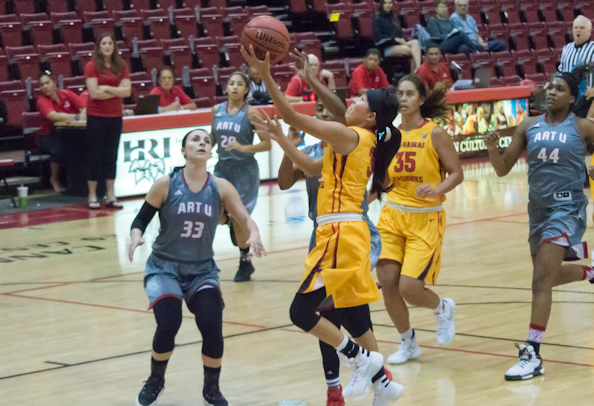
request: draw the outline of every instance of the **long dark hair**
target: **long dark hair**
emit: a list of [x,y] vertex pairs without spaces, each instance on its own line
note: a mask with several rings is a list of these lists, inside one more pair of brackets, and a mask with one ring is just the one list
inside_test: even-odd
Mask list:
[[376,122],[375,133],[378,139],[377,144],[373,153],[373,163],[372,161],[373,175],[371,189],[371,193],[377,193],[377,199],[381,201],[381,195],[390,191],[393,187],[392,183],[386,187],[386,180],[389,167],[401,144],[401,132],[393,126],[392,122],[398,113],[399,105],[396,96],[396,88],[392,87],[386,89],[382,101],[381,111],[376,111]]
[[424,82],[417,76],[413,74],[403,76],[399,81],[398,85],[406,81],[409,81],[415,85],[421,99],[424,99],[424,103],[420,106],[420,110],[422,117],[431,119],[444,118],[448,115],[449,109],[445,99],[445,89],[435,89],[431,91],[428,90]]
[[106,68],[103,55],[101,52],[100,45],[101,41],[106,37],[110,37],[113,42],[114,46],[113,54],[111,56],[111,65],[110,70],[114,73],[118,75],[122,74],[123,67],[125,64],[119,53],[119,51],[116,40],[113,34],[109,33],[105,33],[99,36],[96,42],[95,47],[92,58],[93,61],[100,72],[105,72]]

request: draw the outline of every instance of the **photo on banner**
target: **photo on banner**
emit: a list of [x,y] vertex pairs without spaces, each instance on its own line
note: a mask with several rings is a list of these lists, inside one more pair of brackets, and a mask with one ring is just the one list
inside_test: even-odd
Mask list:
[[512,100],[503,100],[480,102],[465,103],[450,105],[450,111],[446,118],[435,120],[439,125],[445,129],[452,138],[457,151],[461,157],[481,156],[486,154],[486,148],[483,139],[486,134],[497,130],[501,135],[500,148],[505,148],[510,144],[514,129],[527,116],[528,108],[528,99],[514,99]]

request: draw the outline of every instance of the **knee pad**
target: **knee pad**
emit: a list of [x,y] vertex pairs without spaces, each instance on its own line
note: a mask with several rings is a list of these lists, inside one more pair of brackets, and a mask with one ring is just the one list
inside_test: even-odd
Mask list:
[[321,317],[317,314],[316,314],[314,309],[310,309],[302,304],[301,295],[297,294],[295,298],[291,305],[290,312],[290,318],[293,323],[298,327],[307,332],[314,328],[319,321]]
[[354,338],[360,337],[373,327],[372,326],[368,304],[350,308],[344,308],[336,309],[339,315],[339,319],[343,325],[352,336]]
[[158,353],[164,353],[172,351],[174,350],[175,337],[182,323],[182,301],[176,298],[168,297],[158,301],[153,308],[157,324],[157,328],[154,336],[153,345],[153,350]]

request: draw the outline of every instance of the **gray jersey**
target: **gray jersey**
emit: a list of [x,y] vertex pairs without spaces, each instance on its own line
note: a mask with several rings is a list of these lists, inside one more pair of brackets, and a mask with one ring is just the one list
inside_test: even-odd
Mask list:
[[253,154],[249,153],[240,152],[236,150],[228,151],[225,150],[226,145],[231,142],[236,141],[243,145],[252,145],[254,137],[252,130],[253,128],[248,117],[248,107],[247,102],[243,108],[236,113],[232,115],[228,113],[227,108],[228,103],[224,102],[216,109],[214,117],[212,132],[215,138],[218,148],[217,152],[221,161],[234,160],[254,159]]
[[212,246],[221,212],[221,198],[213,176],[209,174],[208,179],[203,189],[197,193],[192,192],[188,187],[183,176],[183,170],[179,167],[170,176],[169,192],[167,198],[159,210],[161,225],[158,236],[153,246],[153,253],[157,256],[174,262],[189,263],[197,263],[212,259],[214,255]]
[[575,115],[571,112],[566,120],[554,126],[549,124],[546,119],[546,114],[540,116],[527,132],[528,173],[529,199],[532,207],[552,207],[585,200],[586,198],[583,192],[583,186],[585,182],[585,143],[578,132],[575,121]]

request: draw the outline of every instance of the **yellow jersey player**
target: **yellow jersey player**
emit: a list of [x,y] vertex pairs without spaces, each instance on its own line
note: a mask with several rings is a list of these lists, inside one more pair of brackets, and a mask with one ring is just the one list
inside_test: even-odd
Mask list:
[[447,113],[443,89],[428,93],[421,79],[414,75],[407,75],[399,81],[397,93],[402,117],[401,133],[402,137],[401,147],[389,168],[389,177],[394,186],[387,196],[387,201],[381,213],[378,225],[382,242],[382,250],[377,267],[378,278],[382,286],[385,306],[401,337],[401,344],[398,351],[388,357],[389,364],[400,364],[420,356],[421,350],[415,339],[414,331],[411,327],[406,303],[434,310],[437,322],[437,340],[439,344],[448,344],[455,336],[454,312],[456,303],[450,298],[442,299],[425,285],[435,283],[441,266],[441,250],[446,222],[442,204],[445,200],[445,194],[462,182],[463,173],[459,159],[451,138],[446,131],[435,124],[431,119]]

